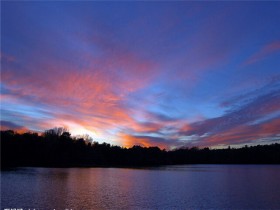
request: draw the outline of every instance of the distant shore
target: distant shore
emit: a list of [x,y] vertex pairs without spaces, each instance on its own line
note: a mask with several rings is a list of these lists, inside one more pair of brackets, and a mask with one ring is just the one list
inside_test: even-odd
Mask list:
[[280,144],[277,143],[268,145],[245,146],[241,148],[211,149],[207,148],[180,148],[170,151],[163,150],[157,147],[148,147],[134,146],[130,148],[123,148],[118,146],[114,146],[106,143],[89,142],[85,139],[81,138],[78,139],[72,138],[70,133],[66,132],[59,133],[51,132],[40,135],[36,133],[29,133],[19,134],[14,131],[9,130],[7,131],[1,131],[1,169],[5,170],[6,168],[15,167],[60,167],[64,168],[73,167],[123,167],[128,168],[158,166],[167,165],[190,164],[280,164]]

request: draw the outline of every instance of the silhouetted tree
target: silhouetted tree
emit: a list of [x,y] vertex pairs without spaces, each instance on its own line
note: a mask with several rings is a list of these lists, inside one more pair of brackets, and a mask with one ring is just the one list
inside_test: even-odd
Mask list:
[[101,144],[92,140],[88,135],[72,137],[69,131],[64,128],[54,128],[44,132],[41,136],[38,133],[30,132],[19,134],[11,130],[1,131],[1,167],[22,166],[66,167],[79,166],[147,166],[167,164],[231,164],[235,163],[242,164],[280,164],[280,144],[249,146],[238,148],[214,149],[204,148],[200,149],[197,147],[190,148],[186,147],[180,148],[170,151],[162,150],[157,147],[150,147],[134,146],[130,148],[124,148],[106,143]]

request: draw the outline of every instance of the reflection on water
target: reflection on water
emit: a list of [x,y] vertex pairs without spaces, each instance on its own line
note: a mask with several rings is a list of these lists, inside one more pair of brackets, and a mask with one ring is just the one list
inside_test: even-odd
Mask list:
[[133,169],[113,168],[23,168],[1,172],[1,208],[64,209],[141,209],[145,208],[152,209],[187,209],[185,208],[198,209],[220,208],[229,209],[280,209],[280,165],[180,165],[152,168]]

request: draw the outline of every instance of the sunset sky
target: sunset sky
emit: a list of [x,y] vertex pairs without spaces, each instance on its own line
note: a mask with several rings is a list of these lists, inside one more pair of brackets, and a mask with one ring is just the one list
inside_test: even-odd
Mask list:
[[156,2],[131,2],[55,1],[49,2],[33,1],[27,2],[1,1],[1,129],[29,130],[39,132],[53,127],[62,126],[68,127],[72,135],[89,134],[95,141],[124,146],[140,145],[145,146],[157,146],[168,149],[184,146],[216,147],[261,144],[279,142],[280,134],[280,2]]

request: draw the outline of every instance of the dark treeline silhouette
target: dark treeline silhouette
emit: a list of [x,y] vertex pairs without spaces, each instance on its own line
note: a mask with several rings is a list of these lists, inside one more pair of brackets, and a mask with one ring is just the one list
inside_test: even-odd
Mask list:
[[204,148],[200,149],[195,147],[191,148],[182,148],[170,151],[162,150],[157,147],[148,147],[134,146],[130,148],[124,148],[117,146],[113,146],[106,143],[91,142],[90,136],[86,136],[71,137],[71,135],[65,128],[56,128],[45,131],[42,135],[30,132],[22,134],[19,134],[11,130],[1,131],[1,167],[27,166],[54,167],[70,167],[103,166],[125,167],[144,166],[151,166],[169,164],[280,164],[280,144],[261,145],[239,148],[215,149]]

